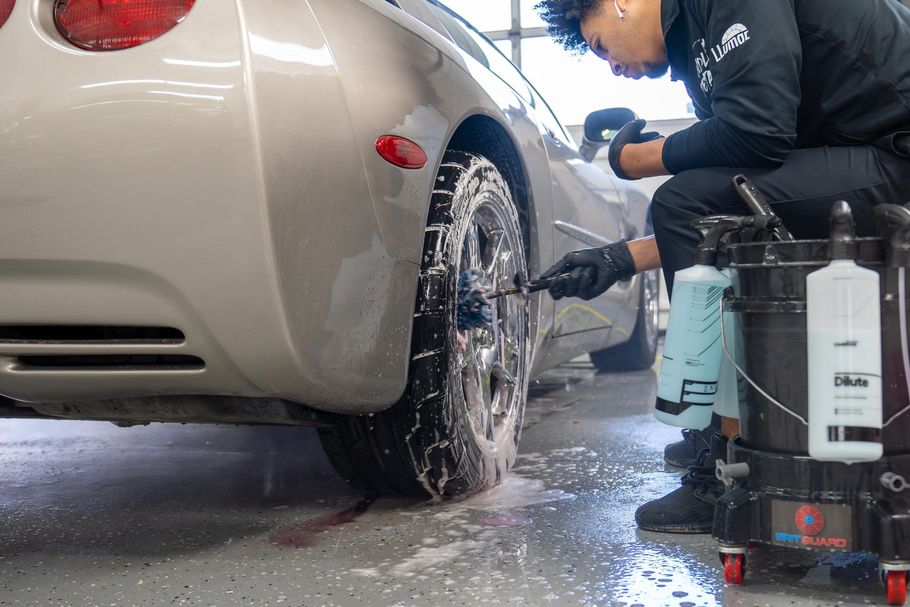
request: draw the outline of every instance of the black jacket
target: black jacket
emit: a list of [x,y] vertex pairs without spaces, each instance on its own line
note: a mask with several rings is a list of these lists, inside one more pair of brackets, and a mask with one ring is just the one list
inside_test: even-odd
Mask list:
[[671,173],[705,166],[773,167],[781,164],[793,148],[854,145],[885,141],[890,134],[910,128],[910,10],[897,0],[662,0],[662,18],[672,78],[684,81],[700,122],[666,139],[662,161]]

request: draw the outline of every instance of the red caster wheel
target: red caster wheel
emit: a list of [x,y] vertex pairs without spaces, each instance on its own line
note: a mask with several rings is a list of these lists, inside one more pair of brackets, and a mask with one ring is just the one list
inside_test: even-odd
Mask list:
[[733,585],[742,585],[744,576],[744,555],[740,554],[723,554],[723,565],[724,575],[726,583]]
[[891,570],[885,573],[886,577],[887,594],[888,604],[902,606],[906,603],[907,587],[907,572]]

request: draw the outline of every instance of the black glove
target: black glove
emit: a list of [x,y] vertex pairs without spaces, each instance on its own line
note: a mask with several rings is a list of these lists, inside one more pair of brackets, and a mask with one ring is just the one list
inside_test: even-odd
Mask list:
[[601,247],[579,250],[568,253],[556,264],[541,276],[541,281],[560,274],[569,274],[568,276],[557,278],[549,285],[549,292],[555,301],[565,297],[578,297],[585,300],[590,300],[604,293],[618,280],[626,280],[636,275],[635,266],[625,240]]
[[608,154],[609,163],[615,175],[620,178],[626,180],[633,180],[622,169],[620,162],[621,151],[626,144],[635,144],[644,143],[661,138],[658,132],[648,132],[642,133],[642,129],[646,126],[646,122],[643,118],[626,123],[614,136],[609,143]]

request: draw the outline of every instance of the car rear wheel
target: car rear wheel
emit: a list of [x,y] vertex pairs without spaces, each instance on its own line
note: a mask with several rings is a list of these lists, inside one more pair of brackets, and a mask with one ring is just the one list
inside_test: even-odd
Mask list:
[[655,362],[659,335],[658,336],[660,280],[658,270],[645,272],[641,276],[641,287],[639,307],[635,327],[628,341],[619,345],[589,354],[592,362],[600,372],[619,372],[643,370],[651,368]]
[[334,427],[319,431],[329,458],[344,478],[379,491],[441,497],[477,491],[498,484],[515,461],[527,392],[530,347],[528,310],[515,296],[493,300],[493,327],[459,334],[456,328],[456,291],[458,274],[467,269],[480,269],[487,282],[498,288],[511,286],[515,274],[527,275],[525,250],[516,208],[505,180],[493,164],[480,156],[451,150],[443,157],[430,207],[415,312],[408,386],[402,399],[390,409],[370,416],[352,416],[339,419]]

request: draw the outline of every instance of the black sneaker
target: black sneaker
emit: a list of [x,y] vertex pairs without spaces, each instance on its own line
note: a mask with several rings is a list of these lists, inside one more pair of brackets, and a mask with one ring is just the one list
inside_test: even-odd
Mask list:
[[672,443],[666,446],[664,452],[664,460],[668,465],[685,469],[696,465],[700,452],[705,449],[710,449],[710,440],[712,435],[721,431],[718,427],[710,426],[704,430],[682,429],[683,440]]
[[715,434],[711,437],[710,449],[702,449],[697,459],[697,465],[689,467],[688,473],[681,478],[682,486],[661,498],[650,501],[638,508],[635,515],[636,523],[642,530],[671,533],[685,533],[690,534],[711,532],[713,525],[715,500],[724,493],[724,485],[715,477],[715,463],[717,459],[726,460],[727,439],[722,434]]

